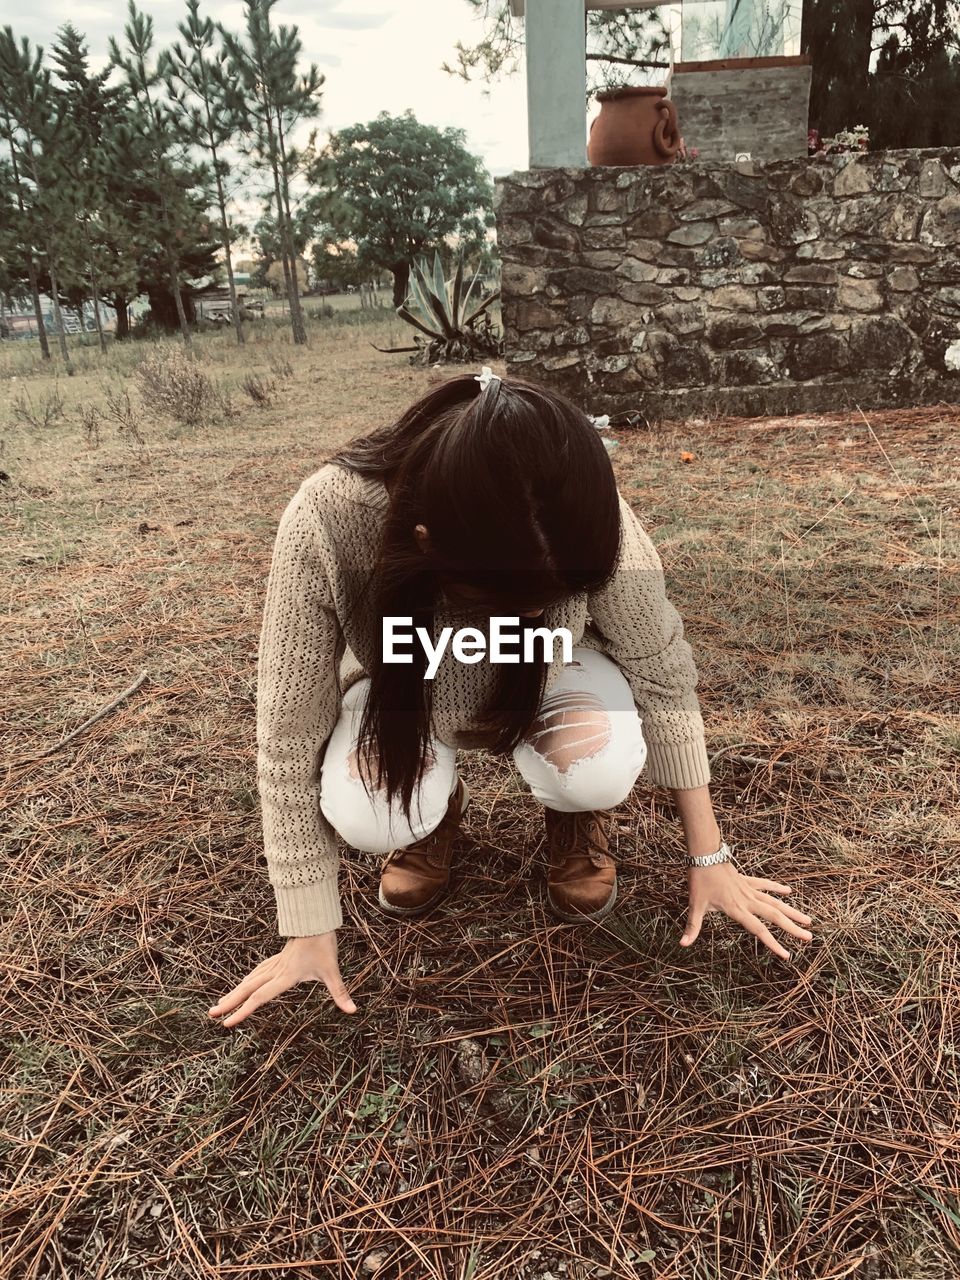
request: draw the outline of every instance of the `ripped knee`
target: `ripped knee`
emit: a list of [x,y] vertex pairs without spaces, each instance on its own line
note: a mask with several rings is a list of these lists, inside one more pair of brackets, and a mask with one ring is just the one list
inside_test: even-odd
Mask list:
[[609,745],[612,731],[610,718],[602,702],[595,695],[582,692],[573,692],[554,695],[548,699],[526,740],[535,752],[564,775],[577,763],[596,756]]

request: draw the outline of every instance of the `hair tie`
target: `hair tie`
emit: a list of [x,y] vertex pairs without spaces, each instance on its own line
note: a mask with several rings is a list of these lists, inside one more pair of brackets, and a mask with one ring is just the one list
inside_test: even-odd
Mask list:
[[474,380],[478,381],[481,385],[481,391],[485,390],[493,380],[503,382],[499,375],[494,374],[491,367],[483,366],[481,374],[474,376]]
[[[474,375],[474,380],[480,383],[481,393],[494,381],[502,382],[502,378],[498,375],[494,374],[491,368],[483,365],[480,375]],[[610,415],[586,415],[593,426],[602,431],[608,428],[610,424]],[[619,443],[615,440],[604,438],[603,443],[608,452],[613,452]]]

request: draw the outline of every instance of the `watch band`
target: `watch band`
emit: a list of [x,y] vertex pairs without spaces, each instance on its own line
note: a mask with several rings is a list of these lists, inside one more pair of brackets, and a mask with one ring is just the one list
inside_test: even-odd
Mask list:
[[688,866],[705,867],[719,864],[733,859],[732,853],[726,841],[721,841],[720,848],[711,854],[693,856],[688,855],[686,860]]

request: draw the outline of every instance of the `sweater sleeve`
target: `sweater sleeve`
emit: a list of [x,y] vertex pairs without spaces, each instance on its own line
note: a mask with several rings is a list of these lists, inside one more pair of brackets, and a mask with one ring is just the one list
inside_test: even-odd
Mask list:
[[589,597],[589,610],[595,629],[602,635],[605,653],[618,665],[628,682],[642,720],[644,738],[647,745],[647,776],[653,784],[678,789],[695,788],[709,783],[711,778],[702,717],[696,690],[699,677],[679,613],[666,596],[663,570],[657,550],[626,500],[620,495],[622,534],[620,556],[614,577],[604,588]]
[[261,805],[264,848],[269,878],[276,897],[278,931],[281,936],[305,936],[328,932],[343,924],[338,888],[339,856],[335,833],[319,808],[321,752],[336,723],[340,705],[336,675],[344,645],[323,563],[323,530],[315,493],[304,483],[281,515],[268,576],[257,666],[257,782]]

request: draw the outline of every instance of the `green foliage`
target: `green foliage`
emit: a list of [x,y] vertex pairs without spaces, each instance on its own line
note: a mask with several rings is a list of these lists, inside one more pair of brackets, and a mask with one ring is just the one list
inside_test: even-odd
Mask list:
[[[109,67],[94,75],[90,72],[88,47],[84,39],[69,22],[60,31],[51,53],[58,82],[58,111],[63,120],[64,142],[60,155],[58,180],[63,198],[70,203],[69,214],[80,240],[74,268],[62,283],[73,306],[79,309],[87,299],[92,299],[99,331],[99,300],[106,294],[135,291],[137,281],[134,243],[123,218],[117,216],[110,198],[110,185],[114,164],[113,139],[126,104],[123,85],[108,86]],[[104,334],[100,331],[101,347],[105,344]]]
[[22,298],[26,296],[24,285],[26,278],[26,261],[23,246],[17,233],[16,225],[18,214],[16,199],[16,187],[12,167],[8,162],[0,160],[0,294]]
[[[149,69],[153,39],[151,21],[131,5],[124,53],[113,40],[108,67],[93,75],[85,40],[70,23],[61,28],[51,52],[51,66],[45,65],[43,51],[17,41],[8,27],[0,36],[0,134],[7,143],[16,216],[11,255],[20,282],[8,278],[7,288],[22,295],[32,270],[36,286],[53,296],[56,310],[61,294],[77,309],[88,299],[108,298],[125,313],[126,300],[141,292],[149,292],[156,314],[164,315],[164,296],[172,299],[182,274],[206,274],[213,264],[205,229],[206,205],[203,170],[192,162],[183,141],[176,137],[157,71]],[[115,68],[123,73],[120,81],[110,83]]]
[[18,42],[9,26],[0,31],[0,130],[9,150],[23,255],[31,276],[31,291],[37,296],[38,278],[44,272],[46,280],[40,280],[52,297],[61,353],[68,372],[72,372],[60,309],[61,282],[76,270],[79,254],[78,241],[71,211],[74,192],[69,180],[63,181],[62,164],[71,144],[65,114],[57,100],[49,69],[44,64],[42,47],[34,48],[26,38]]
[[465,149],[465,130],[422,125],[409,110],[395,117],[383,112],[368,124],[358,124],[336,131],[320,151],[313,136],[305,174],[314,188],[312,206],[321,239],[329,243],[354,242],[358,256],[365,264],[392,271],[395,280],[394,305],[400,305],[406,296],[410,262],[416,255],[445,247],[449,237],[455,237],[464,253],[478,253],[487,240],[487,229],[494,224],[492,183],[480,159]]
[[164,60],[162,52],[152,64],[154,39],[152,18],[137,10],[134,0],[128,0],[128,22],[124,26],[124,51],[113,37],[109,38],[110,66],[123,72],[133,118],[133,128],[125,131],[124,142],[136,169],[140,170],[158,197],[157,202],[147,201],[139,211],[141,218],[155,217],[156,235],[163,249],[170,291],[173,296],[177,318],[185,344],[190,345],[191,339],[182,295],[180,247],[193,210],[190,194],[192,189],[201,185],[205,176],[204,171],[190,162],[187,143],[178,127],[176,113],[162,93]]

